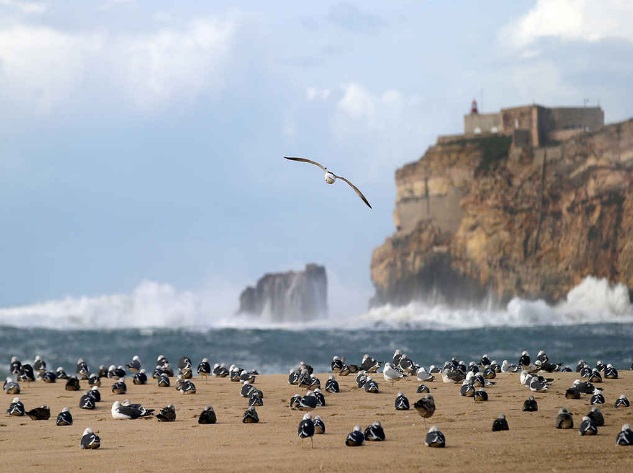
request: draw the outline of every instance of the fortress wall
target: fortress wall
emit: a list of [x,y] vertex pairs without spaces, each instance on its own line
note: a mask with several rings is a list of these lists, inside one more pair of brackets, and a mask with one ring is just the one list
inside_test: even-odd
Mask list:
[[436,144],[439,145],[444,145],[463,141],[464,139],[464,134],[458,134],[456,135],[441,135],[437,137]]
[[470,114],[464,116],[464,134],[469,135],[475,134],[475,129],[479,129],[481,133],[492,132],[495,127],[498,132],[502,132],[501,113],[492,113],[490,114]]
[[[473,136],[477,128],[481,134],[489,133],[496,128],[498,133],[505,134],[513,134],[515,130],[526,130],[529,134],[530,146],[538,147],[550,141],[562,141],[574,136],[575,132],[569,130],[594,131],[604,127],[604,113],[600,107],[565,107],[549,108],[538,105],[524,106],[502,109],[500,113],[482,114],[470,114],[464,116],[464,136]],[[442,140],[437,143],[455,141],[459,139],[451,137]]]
[[547,109],[548,118],[547,123],[547,130],[561,130],[574,129],[578,128],[583,129],[587,128],[589,132],[597,130],[604,126],[604,113],[600,107],[560,107]]
[[524,107],[519,107],[507,109],[503,109],[501,112],[502,120],[502,125],[504,130],[511,130],[518,129],[529,130],[534,126],[533,119],[532,106],[528,106]]

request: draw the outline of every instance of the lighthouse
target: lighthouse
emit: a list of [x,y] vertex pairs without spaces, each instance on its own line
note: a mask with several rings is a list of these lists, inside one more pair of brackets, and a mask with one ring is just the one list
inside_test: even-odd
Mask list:
[[477,102],[474,98],[471,103],[471,114],[478,114],[478,107]]

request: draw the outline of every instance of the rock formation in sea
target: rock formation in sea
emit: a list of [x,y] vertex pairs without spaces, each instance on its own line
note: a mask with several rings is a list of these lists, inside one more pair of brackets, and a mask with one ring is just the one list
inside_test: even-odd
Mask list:
[[550,109],[534,105],[503,110],[499,114],[477,115],[476,109],[465,117],[465,132],[461,135],[439,137],[420,159],[396,170],[397,197],[394,215],[396,230],[372,255],[371,275],[376,291],[372,305],[389,303],[400,305],[419,299],[455,304],[494,300],[502,303],[515,296],[552,302],[563,299],[568,291],[589,275],[625,285],[633,297],[633,129],[633,120],[603,126],[601,109]]
[[307,264],[304,271],[290,271],[282,273],[272,273],[266,274],[258,280],[255,287],[247,287],[240,295],[240,306],[238,312],[259,315],[268,320],[276,322],[288,322],[307,321],[327,315],[327,279],[325,267],[315,264]]

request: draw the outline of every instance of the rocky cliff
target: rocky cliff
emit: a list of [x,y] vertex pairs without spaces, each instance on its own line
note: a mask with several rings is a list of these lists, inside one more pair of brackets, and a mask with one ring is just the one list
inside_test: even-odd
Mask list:
[[606,126],[597,132],[578,134],[564,141],[537,148],[517,144],[516,137],[491,135],[466,138],[439,139],[419,161],[406,165],[396,172],[397,197],[394,217],[397,231],[372,253],[371,276],[376,289],[373,304],[405,304],[418,298],[455,304],[492,299],[503,302],[514,296],[545,299],[550,302],[560,300],[587,275],[605,278],[633,289],[633,120]]
[[282,273],[273,273],[267,274],[260,278],[255,287],[248,287],[240,294],[240,305],[238,313],[246,313],[259,315],[271,321],[282,322],[309,321],[327,314],[327,279],[325,267],[314,264],[307,264],[304,271],[290,271]]

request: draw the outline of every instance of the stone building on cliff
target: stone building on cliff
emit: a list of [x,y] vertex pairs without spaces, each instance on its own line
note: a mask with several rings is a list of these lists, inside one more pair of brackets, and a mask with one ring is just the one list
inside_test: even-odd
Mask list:
[[604,113],[601,107],[545,107],[537,104],[502,109],[496,113],[489,113],[483,114],[478,112],[477,102],[473,100],[470,113],[464,116],[464,134],[460,136],[471,137],[477,135],[498,134],[512,136],[513,143],[538,147],[557,142],[564,141],[579,133],[596,131],[604,127]]

